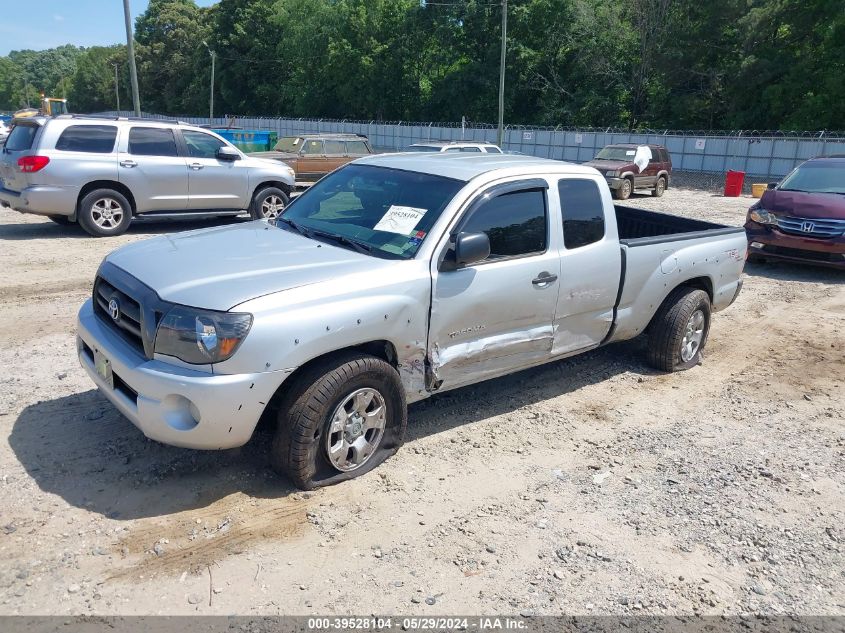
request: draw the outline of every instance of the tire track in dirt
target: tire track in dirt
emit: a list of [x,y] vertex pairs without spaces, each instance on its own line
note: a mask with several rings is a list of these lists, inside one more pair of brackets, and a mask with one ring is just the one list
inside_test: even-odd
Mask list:
[[[228,556],[237,555],[249,550],[262,541],[286,541],[302,537],[310,527],[307,517],[308,510],[315,505],[316,498],[297,494],[278,499],[255,500],[242,493],[235,493],[204,508],[168,515],[166,522],[154,519],[136,521],[111,550],[123,557],[124,567],[111,571],[107,580],[129,580],[142,576],[147,577],[178,574],[184,571],[196,573]],[[158,554],[154,549],[157,543],[161,546]],[[326,499],[325,493],[321,493],[319,498]]]

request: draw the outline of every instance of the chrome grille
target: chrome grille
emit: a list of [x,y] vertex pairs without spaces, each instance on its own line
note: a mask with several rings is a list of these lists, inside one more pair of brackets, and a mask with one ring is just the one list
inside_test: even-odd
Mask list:
[[785,233],[802,236],[820,238],[827,238],[836,237],[845,234],[845,220],[834,219],[804,218],[784,216],[786,217],[778,217],[778,228]]
[[[98,277],[95,282],[94,295],[96,310],[103,320],[118,331],[123,337],[135,346],[140,352],[144,352],[142,329],[142,311],[141,304],[134,298],[116,288],[102,277]],[[113,319],[110,313],[109,304],[112,299],[116,300],[119,307],[120,315],[117,320]]]

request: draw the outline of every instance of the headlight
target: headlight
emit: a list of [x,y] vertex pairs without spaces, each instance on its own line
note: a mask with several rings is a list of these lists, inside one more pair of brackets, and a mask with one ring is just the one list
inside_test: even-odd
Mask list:
[[158,327],[155,342],[155,353],[177,357],[185,362],[193,364],[205,364],[221,362],[231,357],[237,349],[251,328],[253,317],[248,313],[234,313],[203,310],[184,306],[175,306],[164,317]]
[[617,175],[617,171],[613,170],[609,171],[607,171],[605,175],[609,177],[616,177]]
[[761,224],[772,225],[778,225],[777,216],[764,209],[758,209],[749,211],[749,216],[752,220]]

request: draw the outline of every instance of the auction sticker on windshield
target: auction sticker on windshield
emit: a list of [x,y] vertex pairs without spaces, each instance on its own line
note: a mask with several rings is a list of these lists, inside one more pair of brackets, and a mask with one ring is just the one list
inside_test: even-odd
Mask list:
[[403,206],[392,205],[385,214],[373,228],[376,231],[382,231],[406,235],[412,233],[415,227],[425,214],[427,209]]

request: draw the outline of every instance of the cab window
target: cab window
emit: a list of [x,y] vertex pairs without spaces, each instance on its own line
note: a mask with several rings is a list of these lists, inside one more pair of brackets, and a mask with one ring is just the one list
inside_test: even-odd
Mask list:
[[490,240],[491,250],[488,260],[492,260],[545,252],[548,241],[546,191],[542,189],[530,189],[503,194],[484,203],[473,212],[462,225],[459,231],[469,233],[484,232]]
[[563,222],[564,244],[566,249],[572,249],[579,248],[603,239],[605,233],[604,210],[599,189],[594,181],[583,179],[561,179],[558,184]]

